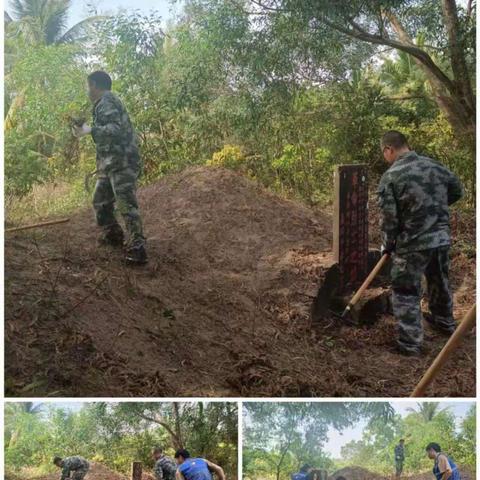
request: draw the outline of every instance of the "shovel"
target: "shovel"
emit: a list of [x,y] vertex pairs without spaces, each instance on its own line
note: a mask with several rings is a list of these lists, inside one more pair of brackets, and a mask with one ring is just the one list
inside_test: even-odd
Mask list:
[[367,277],[361,286],[354,295],[346,307],[342,314],[342,319],[347,320],[357,320],[357,313],[354,308],[355,306],[361,298],[366,289],[370,286],[371,283],[386,263],[389,257],[389,253],[384,253],[378,262]]
[[450,338],[415,388],[410,397],[424,397],[427,389],[436,377],[440,370],[451,356],[459,347],[462,340],[466,335],[476,324],[476,304],[474,304],[465,316]]

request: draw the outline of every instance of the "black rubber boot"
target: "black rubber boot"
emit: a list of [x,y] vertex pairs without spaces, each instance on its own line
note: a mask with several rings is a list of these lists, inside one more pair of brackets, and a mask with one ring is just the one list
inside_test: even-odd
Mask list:
[[434,317],[431,313],[425,313],[423,316],[424,320],[429,324],[432,329],[445,335],[449,336],[453,334],[456,328],[456,326],[454,323],[450,324],[442,324],[436,321]]
[[142,265],[147,263],[147,256],[145,246],[141,244],[142,245],[133,245],[127,249],[125,257],[125,261],[129,264],[136,265]]
[[103,232],[99,238],[99,243],[103,245],[119,246],[123,246],[124,240],[124,234],[122,228],[118,223],[113,225],[105,228]]
[[398,353],[405,356],[414,357],[419,357],[423,356],[425,352],[421,348],[415,349],[408,349],[398,344],[397,344],[395,348],[396,353]]

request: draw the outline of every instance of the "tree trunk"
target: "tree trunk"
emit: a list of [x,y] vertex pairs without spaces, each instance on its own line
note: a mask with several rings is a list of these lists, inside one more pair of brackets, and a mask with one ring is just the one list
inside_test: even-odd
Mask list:
[[[440,77],[427,65],[414,56],[413,59],[426,76],[432,88],[435,100],[440,109],[444,114],[455,132],[461,137],[465,139],[471,147],[473,153],[475,146],[475,110],[468,105],[473,101],[473,94],[467,72],[467,78],[463,82],[460,90],[457,81],[445,81]],[[384,15],[386,15],[391,24],[401,41],[409,45],[415,45],[405,30],[396,16],[388,12]],[[466,70],[466,64],[462,64],[462,60],[452,60],[456,65],[459,73],[464,67]],[[464,85],[465,81],[469,84],[468,88]],[[462,93],[463,89],[467,89],[467,93]],[[458,46],[454,47],[457,51]]]
[[444,20],[449,40],[451,65],[454,78],[454,82],[462,103],[473,118],[475,117],[475,100],[472,88],[470,76],[467,66],[465,56],[465,46],[463,36],[459,25],[457,8],[454,0],[443,0],[442,4]]
[[175,430],[177,441],[179,445],[178,449],[179,448],[183,448],[183,438],[181,429],[180,414],[179,403],[177,402],[173,402],[174,417],[175,423]]

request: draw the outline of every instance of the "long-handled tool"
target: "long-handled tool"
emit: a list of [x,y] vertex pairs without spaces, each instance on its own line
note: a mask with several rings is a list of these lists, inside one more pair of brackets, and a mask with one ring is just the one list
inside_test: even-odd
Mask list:
[[469,330],[474,327],[476,319],[476,305],[473,305],[443,348],[437,356],[432,364],[417,385],[410,397],[423,397],[427,388],[432,382],[451,354],[453,353]]
[[371,283],[383,267],[387,261],[389,257],[389,253],[384,253],[378,262],[367,277],[361,286],[354,295],[346,307],[342,314],[342,319],[347,319],[352,316],[355,318],[355,311],[354,307],[358,302],[367,288],[369,287]]
[[44,222],[35,224],[27,225],[16,227],[5,229],[5,233],[7,233],[25,230],[54,225],[69,222],[70,220],[69,218],[66,218],[58,220]]

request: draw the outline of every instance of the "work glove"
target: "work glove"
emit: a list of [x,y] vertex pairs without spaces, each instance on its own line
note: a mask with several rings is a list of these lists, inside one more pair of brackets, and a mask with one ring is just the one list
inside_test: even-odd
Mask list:
[[80,138],[87,135],[91,133],[92,129],[90,129],[92,128],[85,123],[81,126],[76,126],[78,125],[73,126],[72,131],[73,135],[78,138]]
[[382,256],[385,254],[391,255],[394,250],[395,250],[394,246],[390,245],[382,245],[380,249],[381,255]]

